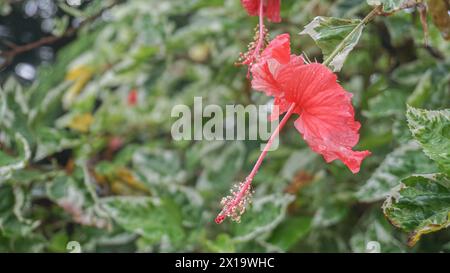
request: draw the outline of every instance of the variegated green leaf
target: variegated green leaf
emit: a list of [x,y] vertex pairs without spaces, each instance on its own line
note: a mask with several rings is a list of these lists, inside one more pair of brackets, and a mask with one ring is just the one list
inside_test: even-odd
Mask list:
[[435,161],[445,173],[450,174],[450,109],[446,109],[437,111],[429,111],[427,110],[414,108],[409,106],[406,114],[410,130],[413,136],[421,145],[426,155]]
[[422,235],[436,231],[450,226],[450,180],[443,174],[431,174],[427,175],[416,175],[403,179],[401,184],[394,189],[383,205],[384,213],[391,223],[405,231],[410,233],[408,243],[411,246],[415,245]]
[[[74,222],[86,226],[93,226],[99,228],[106,228],[109,224],[106,213],[100,209],[93,199],[92,194],[86,184],[87,181],[81,181],[71,176],[63,175],[59,175],[46,184],[46,191],[48,198],[54,202],[65,211],[65,213],[69,215]],[[81,173],[80,168],[76,171]],[[84,179],[88,179],[85,176]]]
[[260,198],[255,198],[250,208],[251,214],[247,215],[242,220],[240,224],[234,226],[235,234],[234,240],[237,242],[245,242],[256,238],[264,234],[267,234],[272,231],[282,222],[285,217],[287,207],[294,199],[292,195],[287,194],[283,195],[274,194]]
[[31,153],[29,145],[26,139],[20,134],[16,132],[16,141],[18,149],[18,157],[12,157],[1,151],[0,152],[0,182],[7,180],[11,176],[14,171],[25,168],[26,165],[31,156]]
[[360,19],[345,19],[317,16],[310,23],[306,25],[304,29],[300,34],[309,34],[311,37],[321,49],[326,63],[333,71],[340,71],[348,55],[353,49],[358,42],[363,30],[364,25]]
[[23,211],[25,207],[30,205],[26,194],[22,188],[9,185],[2,185],[0,188],[0,237],[3,236],[15,238],[16,237],[28,236],[40,223],[40,221],[26,218]]
[[115,222],[126,230],[142,236],[149,242],[156,244],[165,241],[171,245],[178,244],[184,238],[184,231],[182,227],[182,218],[181,211],[178,205],[169,199],[159,200],[153,199],[146,197],[110,197],[102,200],[103,205]]
[[398,10],[402,8],[408,0],[367,0],[368,5],[377,6],[383,5],[383,11],[386,12],[390,12]]
[[399,147],[389,154],[386,157],[372,175],[356,194],[359,201],[366,202],[372,202],[381,200],[387,197],[391,189],[397,185],[400,180],[412,174],[416,174],[436,172],[437,168],[436,164],[425,155],[418,144],[413,142],[409,142]]

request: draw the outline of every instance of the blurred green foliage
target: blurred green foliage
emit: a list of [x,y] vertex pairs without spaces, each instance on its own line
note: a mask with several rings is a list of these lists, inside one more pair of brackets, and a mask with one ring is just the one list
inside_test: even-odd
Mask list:
[[[449,83],[450,47],[429,19],[429,47],[424,46],[424,36],[418,12],[412,9],[374,18],[356,39],[339,75],[340,83],[354,95],[353,103],[362,126],[359,150],[369,149],[374,154],[363,163],[360,174],[354,175],[340,162],[327,163],[309,149],[291,124],[282,131],[280,148],[269,154],[255,180],[253,203],[239,224],[232,222],[216,225],[213,220],[220,207],[219,201],[233,183],[244,179],[260,151],[258,141],[172,141],[170,130],[175,119],[170,116],[172,107],[179,104],[193,105],[193,96],[202,96],[204,104],[266,104],[269,98],[257,92],[251,92],[244,68],[235,67],[234,63],[251,39],[258,18],[249,18],[237,0],[178,0],[164,1],[135,0],[119,2],[98,19],[81,27],[76,39],[59,51],[55,63],[40,66],[36,82],[24,86],[11,77],[3,84],[0,96],[0,252],[65,252],[68,241],[79,241],[84,252],[113,252],[132,251],[155,252],[235,252],[365,252],[368,241],[380,242],[382,252],[450,251],[449,213],[450,209],[448,174],[449,168],[449,116],[450,98]],[[296,35],[316,16],[327,16],[345,19],[362,19],[372,8],[364,0],[310,1],[282,0],[282,24],[267,24],[272,37],[282,32],[291,32],[294,53],[304,52],[312,60],[323,61],[320,49],[308,35]],[[87,19],[113,1],[92,1],[82,9],[62,8],[68,15]],[[402,1],[374,1],[391,3],[383,9],[388,12]],[[64,32],[68,24],[56,24],[55,34]],[[1,1],[0,12],[5,13],[12,7]],[[442,229],[417,241],[418,235]],[[136,104],[130,102],[129,95],[137,92]],[[396,227],[390,224],[383,212]]]

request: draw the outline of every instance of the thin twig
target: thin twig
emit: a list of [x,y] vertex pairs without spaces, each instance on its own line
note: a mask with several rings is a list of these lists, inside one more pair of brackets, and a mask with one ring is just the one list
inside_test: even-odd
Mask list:
[[60,36],[47,36],[35,41],[28,44],[22,45],[15,45],[14,43],[4,40],[1,41],[6,45],[11,48],[11,50],[5,51],[0,52],[1,57],[5,58],[5,62],[0,66],[0,70],[1,70],[11,64],[15,57],[19,55],[32,50],[39,47],[46,45],[52,44],[66,38],[74,36],[81,28],[99,18],[105,11],[110,9],[114,6],[120,2],[118,1],[113,1],[111,4],[103,8],[97,13],[86,19],[80,23],[78,27],[73,27],[69,28]]
[[416,5],[419,12],[420,18],[421,23],[424,35],[424,46],[427,47],[429,46],[429,33],[427,21],[427,9],[425,5],[426,4],[420,3]]
[[2,42],[4,44],[8,47],[13,49],[18,47],[17,44],[14,43],[10,41],[5,40],[1,40],[0,42]]

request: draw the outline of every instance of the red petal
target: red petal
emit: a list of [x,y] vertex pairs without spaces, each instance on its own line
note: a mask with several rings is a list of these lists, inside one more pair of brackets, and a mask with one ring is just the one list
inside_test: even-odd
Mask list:
[[275,59],[270,59],[256,64],[251,68],[252,77],[253,75],[252,82],[252,88],[256,90],[263,91],[269,96],[281,96],[281,88],[279,84],[275,79],[278,75],[279,69],[280,71],[281,66]]
[[281,21],[280,12],[280,1],[282,0],[268,0],[267,3],[266,9],[265,10],[265,14],[270,21],[275,22],[279,22]]
[[313,151],[322,154],[327,162],[339,159],[346,164],[353,173],[359,172],[361,162],[366,156],[370,155],[370,151],[352,151],[352,147],[356,145],[359,139],[358,131],[360,127],[359,122],[355,121],[353,108],[351,101],[352,94],[344,90],[336,81],[336,76],[328,68],[321,64],[315,63],[314,64],[304,65],[295,69],[295,76],[289,81],[284,81],[281,85],[285,93],[285,97],[287,101],[294,102],[301,108],[301,113],[300,118],[296,120],[295,125],[302,135]]
[[247,13],[251,16],[257,16],[259,12],[259,10],[260,0],[241,0],[241,2],[242,6],[246,9]]
[[291,53],[290,50],[290,38],[289,34],[281,34],[274,38],[264,50],[262,54],[263,61],[265,59],[273,58],[279,62],[281,64],[285,64],[289,62]]
[[290,62],[291,58],[290,51],[290,41],[289,34],[283,34],[274,38],[265,49],[262,53],[260,60],[252,67],[251,72],[253,77],[252,84],[253,89],[263,91],[269,96],[282,96],[282,90],[278,79],[280,71],[284,71],[282,74],[286,77],[291,68],[287,69],[283,68],[288,64],[297,65],[303,65],[303,60],[300,60],[296,55],[292,55],[293,60]]
[[287,111],[288,111],[289,108],[291,104],[287,102],[283,99],[276,97],[274,100],[273,105],[278,108],[278,111],[273,110],[270,115],[269,120],[272,121],[276,119],[281,115]]
[[[280,12],[280,0],[265,0],[267,1],[264,5],[264,11],[263,9],[264,16],[266,16],[270,21],[275,22],[279,22],[281,21]],[[260,1],[262,0],[241,0],[242,5],[250,16],[258,16],[259,14],[259,9]]]
[[[286,96],[286,88],[283,83],[291,81],[292,78],[297,77],[296,72],[296,68],[299,68],[304,65],[302,57],[298,56],[292,55],[291,60],[288,64],[284,65],[281,64],[274,59],[267,59],[260,62],[254,65],[251,70],[253,78],[252,79],[252,88],[256,90],[265,92],[266,95],[271,96],[282,98],[284,99]],[[289,100],[289,104],[295,100]],[[295,89],[294,92],[289,92],[295,95]]]

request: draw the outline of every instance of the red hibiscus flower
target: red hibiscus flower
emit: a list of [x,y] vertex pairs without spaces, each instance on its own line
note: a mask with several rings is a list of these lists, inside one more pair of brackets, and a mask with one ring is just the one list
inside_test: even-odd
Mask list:
[[361,124],[354,119],[354,111],[351,101],[352,94],[343,89],[341,85],[337,83],[337,76],[325,66],[319,63],[306,64],[301,56],[291,55],[290,50],[290,39],[288,34],[282,34],[275,38],[263,52],[260,61],[253,66],[251,71],[253,76],[252,87],[257,90],[262,91],[275,98],[274,102],[279,108],[281,114],[287,111],[291,105],[295,104],[292,112],[298,114],[299,118],[295,122],[295,126],[313,151],[323,155],[327,163],[339,158],[353,173],[358,173],[363,159],[371,153],[367,151],[353,151],[352,149],[357,143],[359,139],[358,131]]
[[241,0],[242,5],[250,16],[258,16],[259,14],[260,5],[262,4],[263,6],[263,13],[270,21],[275,22],[279,22],[281,21],[280,12],[280,4],[281,0]]
[[353,173],[359,172],[362,160],[369,155],[370,151],[353,151],[352,148],[358,143],[360,123],[354,120],[354,111],[351,101],[352,94],[343,89],[337,82],[337,76],[323,64],[317,63],[306,63],[301,56],[292,55],[290,51],[290,38],[288,34],[283,34],[278,36],[265,48],[257,62],[251,67],[252,81],[252,87],[274,98],[274,104],[279,107],[279,114],[286,113],[279,125],[273,133],[251,172],[247,178],[235,188],[231,195],[222,199],[223,209],[216,218],[216,222],[221,223],[227,216],[239,222],[251,194],[251,183],[258,170],[274,139],[286,123],[292,114],[298,114],[299,118],[294,122],[295,127],[301,134],[312,150],[322,155],[328,163],[339,158]]

